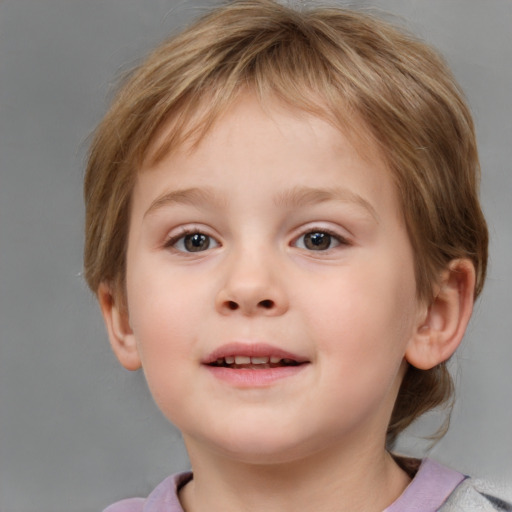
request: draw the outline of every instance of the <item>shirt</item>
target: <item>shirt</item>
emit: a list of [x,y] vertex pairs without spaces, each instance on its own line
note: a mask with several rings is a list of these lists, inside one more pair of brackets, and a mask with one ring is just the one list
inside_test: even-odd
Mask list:
[[[399,498],[382,512],[512,512],[512,504],[496,496],[491,488],[490,484],[469,478],[430,459],[426,458],[422,462],[415,476]],[[103,512],[184,512],[178,497],[179,489],[193,478],[192,473],[188,472],[170,476],[160,483],[147,498],[133,498],[120,501],[106,508]]]

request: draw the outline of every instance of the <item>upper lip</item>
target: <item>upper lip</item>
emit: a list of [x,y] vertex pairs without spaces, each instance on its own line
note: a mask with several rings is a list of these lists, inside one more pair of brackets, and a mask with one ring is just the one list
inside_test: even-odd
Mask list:
[[303,363],[308,362],[308,359],[302,356],[265,343],[249,343],[233,342],[221,346],[209,353],[201,362],[204,364],[211,364],[222,358],[235,356],[258,357],[278,357],[281,359],[287,359],[292,360],[298,363]]

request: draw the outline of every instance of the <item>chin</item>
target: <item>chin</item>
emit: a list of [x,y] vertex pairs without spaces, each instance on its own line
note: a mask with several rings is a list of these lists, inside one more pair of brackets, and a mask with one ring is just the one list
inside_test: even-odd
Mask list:
[[246,464],[261,465],[269,465],[284,464],[307,458],[324,447],[314,446],[310,439],[292,439],[286,430],[282,430],[279,436],[277,432],[269,432],[265,434],[246,431],[237,436],[233,431],[227,437],[217,438],[210,438],[204,441],[209,445],[210,450],[228,459]]

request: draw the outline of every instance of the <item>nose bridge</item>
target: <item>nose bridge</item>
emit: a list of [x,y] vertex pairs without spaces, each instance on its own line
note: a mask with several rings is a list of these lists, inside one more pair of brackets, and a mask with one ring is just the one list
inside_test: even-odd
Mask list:
[[224,314],[236,312],[246,315],[254,315],[258,314],[271,315],[280,314],[286,310],[288,306],[287,298],[280,275],[279,259],[274,249],[256,244],[247,244],[234,249],[225,263],[225,268],[221,286],[217,298],[217,308]]

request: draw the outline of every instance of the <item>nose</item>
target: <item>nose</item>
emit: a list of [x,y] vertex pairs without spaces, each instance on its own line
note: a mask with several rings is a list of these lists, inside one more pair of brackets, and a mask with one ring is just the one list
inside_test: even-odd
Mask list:
[[289,308],[288,297],[283,282],[283,276],[278,267],[277,262],[272,260],[268,255],[260,255],[254,254],[240,254],[234,255],[230,262],[226,262],[226,269],[220,289],[216,298],[216,310],[223,315],[240,314],[247,316],[276,316],[281,315]]

